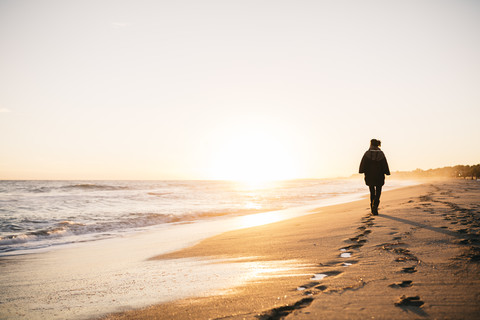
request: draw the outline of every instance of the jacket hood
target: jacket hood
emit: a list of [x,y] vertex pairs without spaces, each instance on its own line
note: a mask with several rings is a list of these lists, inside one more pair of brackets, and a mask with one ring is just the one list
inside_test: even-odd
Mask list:
[[365,154],[366,157],[374,161],[380,161],[384,159],[385,157],[384,153],[379,149],[369,149]]

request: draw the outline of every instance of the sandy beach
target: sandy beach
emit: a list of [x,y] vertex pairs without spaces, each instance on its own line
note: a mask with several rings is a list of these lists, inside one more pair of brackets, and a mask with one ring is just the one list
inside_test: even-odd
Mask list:
[[469,180],[446,180],[442,181],[425,181],[421,184],[383,193],[379,216],[370,216],[367,200],[322,208],[314,214],[267,225],[232,231],[207,239],[192,247],[152,258],[158,260],[193,258],[200,260],[220,259],[229,263],[251,263],[253,268],[263,267],[257,278],[249,279],[246,284],[226,290],[216,295],[186,299],[110,315],[101,319],[359,319],[373,318],[378,319],[476,319],[480,313],[480,188],[480,182]]
[[440,1],[167,1],[72,1],[0,0],[0,314],[0,320],[241,319],[480,319],[480,177],[479,120],[480,48],[480,0]]

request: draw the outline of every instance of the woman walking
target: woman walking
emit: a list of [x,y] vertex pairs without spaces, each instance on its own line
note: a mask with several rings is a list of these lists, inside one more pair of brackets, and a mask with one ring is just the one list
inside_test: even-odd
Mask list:
[[365,183],[369,186],[370,192],[370,201],[371,213],[374,215],[378,215],[378,209],[382,187],[385,181],[385,174],[390,175],[388,164],[384,153],[380,150],[381,142],[380,140],[372,139],[370,142],[370,148],[365,153],[360,164],[359,173],[365,173]]

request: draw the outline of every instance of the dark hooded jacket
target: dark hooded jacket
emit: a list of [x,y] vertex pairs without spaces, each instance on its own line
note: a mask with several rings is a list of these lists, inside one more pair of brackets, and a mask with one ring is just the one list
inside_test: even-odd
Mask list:
[[365,152],[360,164],[359,173],[365,173],[365,181],[368,186],[383,186],[385,181],[385,174],[390,175],[388,164],[386,158],[384,154],[380,149],[376,148],[371,148]]

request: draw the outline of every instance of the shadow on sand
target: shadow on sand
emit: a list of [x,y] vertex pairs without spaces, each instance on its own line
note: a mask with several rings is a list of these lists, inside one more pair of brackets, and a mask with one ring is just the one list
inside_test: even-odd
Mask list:
[[403,311],[408,313],[409,312],[415,313],[417,315],[423,317],[427,317],[430,315],[427,313],[419,307],[413,306],[399,306]]
[[400,222],[421,228],[436,232],[455,237],[460,238],[466,237],[464,236],[466,235],[458,232],[457,232],[446,230],[442,228],[434,227],[424,224],[405,219],[392,216],[385,214],[379,214],[378,217],[382,217],[386,218]]

